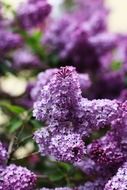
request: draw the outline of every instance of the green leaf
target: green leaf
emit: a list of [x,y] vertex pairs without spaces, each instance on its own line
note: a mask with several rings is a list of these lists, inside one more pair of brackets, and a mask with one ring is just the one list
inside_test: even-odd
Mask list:
[[59,181],[65,177],[63,173],[61,172],[57,172],[59,171],[55,172],[51,175],[50,173],[49,177],[51,181]]
[[41,128],[43,124],[43,123],[33,119],[29,122],[31,123],[34,128],[35,126],[35,129]]
[[13,133],[17,130],[23,125],[23,121],[18,119],[19,118],[15,118],[13,119],[12,119],[9,125],[9,132],[12,133]]
[[23,107],[15,105],[13,105],[7,102],[3,101],[0,102],[0,107],[2,107],[15,114],[20,114],[26,111]]
[[118,61],[114,61],[113,63],[112,61],[111,68],[114,72],[115,71],[120,70],[122,66],[122,62]]

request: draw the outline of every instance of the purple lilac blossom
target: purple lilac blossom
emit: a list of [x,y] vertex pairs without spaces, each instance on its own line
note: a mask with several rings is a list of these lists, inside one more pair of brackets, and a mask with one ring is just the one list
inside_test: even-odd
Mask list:
[[47,128],[43,128],[34,133],[34,138],[36,142],[39,146],[39,150],[43,156],[53,156],[56,160],[61,161],[74,163],[73,162],[79,161],[83,159],[85,152],[86,154],[84,143],[79,134],[75,134],[71,133],[64,135],[66,134],[60,134],[52,135],[52,131]]
[[59,70],[57,69],[48,69],[44,72],[42,72],[38,74],[36,82],[30,93],[33,100],[37,100],[38,96],[40,93],[42,89],[46,84],[47,86],[47,84],[50,80],[50,79],[53,75],[55,73]]
[[78,15],[79,15],[85,19],[87,20],[91,18],[93,15],[93,11],[95,15],[98,11],[99,11],[108,13],[108,9],[105,7],[104,0],[93,0],[95,1],[89,0],[84,0],[86,1],[82,0],[75,0],[74,2],[76,3],[76,7],[79,9],[77,9]]
[[81,101],[81,92],[80,88],[78,75],[73,67],[64,67],[66,68],[61,68],[58,72],[54,74],[49,83],[45,86],[43,88],[40,95],[39,99],[34,104],[34,109],[33,114],[37,119],[45,121],[48,123],[52,120],[56,120],[61,122],[68,121],[71,117],[73,120],[73,115],[75,110],[78,106],[80,101]]
[[[111,99],[118,98],[118,96],[119,96],[122,89],[125,88],[125,82],[124,84],[125,78],[125,72],[123,70],[113,71],[110,69],[111,70],[103,69],[99,71],[97,76],[98,78],[94,88],[95,88],[95,96],[98,98],[109,98]],[[106,88],[103,88],[104,87]]]
[[109,52],[116,47],[118,39],[118,37],[114,34],[109,33],[105,32],[101,33],[100,33],[96,35],[92,36],[89,38],[89,42],[94,46],[92,47],[95,47],[97,54],[97,55],[101,55],[100,56],[104,54],[106,54],[106,52]]
[[48,1],[41,0],[33,1],[29,1],[29,0],[25,3],[22,3],[17,10],[16,16],[17,18],[17,20],[20,26],[24,28],[28,28],[27,29],[35,27],[41,24],[43,24],[44,21],[47,17],[51,11],[51,6],[46,2]]
[[126,190],[127,188],[127,163],[124,163],[124,165],[118,169],[118,171],[114,177],[109,180],[107,184],[105,186],[104,190]]
[[101,65],[100,58],[115,48],[117,43],[117,36],[106,32],[99,33],[95,35],[92,35],[87,23],[81,22],[80,26],[74,19],[68,19],[66,22],[66,16],[65,18],[60,20],[55,23],[53,23],[44,36],[42,43],[46,45],[48,49],[49,54],[55,52],[53,53],[57,53],[59,59],[60,65],[64,65],[68,63],[71,65],[75,66],[78,70],[82,72],[85,70],[94,70],[98,69]]
[[[42,72],[38,74],[36,82],[33,88],[30,93],[32,98],[34,101],[37,100],[38,96],[39,96],[42,89],[50,80],[50,78],[59,70],[57,69],[48,69],[44,72]],[[90,78],[88,74],[79,74],[79,79],[80,87],[82,91],[82,93],[86,93],[84,92],[89,89],[91,86],[91,82]]]
[[123,89],[120,94],[119,98],[118,99],[123,102],[127,100],[127,89]]
[[88,39],[89,35],[87,31],[88,29],[84,27],[84,23],[79,24],[76,20],[69,18],[71,19],[65,17],[65,18],[58,21],[52,24],[50,28],[46,32],[43,39],[42,40],[42,44],[45,44],[49,53],[53,53],[57,54],[59,59],[60,65],[67,65],[67,64],[75,66],[78,70],[82,72],[86,69],[96,70],[99,66],[100,64],[98,59],[98,55],[96,54],[96,50],[93,46],[89,41]]
[[12,57],[13,65],[14,68],[19,70],[22,69],[38,68],[41,67],[41,63],[37,56],[33,54],[28,49],[24,48],[20,49],[19,49],[14,52]]
[[61,69],[56,73],[55,73],[47,85],[42,88],[41,92],[37,101],[35,101],[34,106],[33,115],[39,120],[46,121],[47,124],[51,126],[55,124],[52,123],[58,122],[57,128],[61,129],[61,123],[66,129],[66,125],[70,127],[73,131],[81,134],[82,135],[88,134],[88,133],[101,128],[106,127],[111,125],[113,120],[119,118],[119,110],[120,104],[115,100],[110,100],[106,99],[100,100],[93,100],[91,101],[87,99],[82,98],[78,75],[73,67],[66,67]]
[[30,190],[34,190],[36,183],[37,178],[35,174],[27,169],[28,168],[24,168],[20,166],[17,166],[13,164],[12,164],[8,166],[7,166],[0,175],[1,181],[0,186],[0,190],[27,190],[25,189]]
[[103,165],[111,166],[109,165],[114,165],[122,163],[125,161],[125,157],[124,153],[123,153],[119,143],[118,144],[118,140],[115,138],[113,133],[107,133],[105,136],[93,142],[88,146],[87,151],[89,155],[93,160],[99,164],[105,166]]
[[105,178],[108,179],[113,176],[116,172],[117,171],[117,167],[113,168],[115,167],[110,167],[98,164],[99,163],[95,163],[95,161],[87,157],[85,157],[85,159],[80,162],[76,162],[74,165],[77,167],[87,175],[93,177],[93,176],[97,178],[98,176],[98,178],[103,177],[104,180]]
[[0,53],[1,55],[7,53],[9,51],[21,46],[22,42],[21,38],[18,34],[14,33],[13,33],[10,31],[4,30],[6,29],[1,29],[0,32]]
[[81,186],[76,189],[79,190],[103,190],[106,182],[108,181],[105,180],[100,178],[100,179],[95,180],[97,181],[91,182],[86,182],[84,186]]
[[[101,128],[108,127],[112,127],[112,123],[116,120],[121,117],[122,121],[121,112],[122,108],[120,103],[115,100],[101,99],[103,100],[90,100],[82,98],[78,75],[73,67],[62,67],[52,76],[50,80],[42,89],[39,96],[37,101],[35,101],[33,113],[36,118],[45,122],[48,126],[34,133],[34,138],[39,146],[40,152],[44,155],[49,155],[53,156],[58,160],[74,162],[83,160],[84,150],[82,138]],[[120,162],[123,158],[123,156],[118,148],[116,155],[119,158]],[[76,147],[77,154],[76,157],[73,148]],[[115,141],[113,147],[117,148],[116,147]],[[77,144],[77,139],[79,139],[79,144]],[[118,159],[113,157],[112,159],[116,160]],[[68,141],[70,142],[68,145]],[[62,149],[64,146],[64,150]]]

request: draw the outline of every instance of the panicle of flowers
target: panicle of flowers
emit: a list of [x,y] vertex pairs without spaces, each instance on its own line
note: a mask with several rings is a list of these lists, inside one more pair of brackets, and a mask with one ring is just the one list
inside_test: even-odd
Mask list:
[[81,186],[76,189],[78,190],[103,190],[106,182],[107,181],[101,178],[100,178],[98,179],[93,182],[86,182],[84,186]]
[[110,166],[113,165],[117,165],[124,162],[125,160],[125,155],[122,151],[121,147],[117,139],[115,139],[115,135],[112,133],[107,133],[105,136],[93,142],[89,145],[87,150],[88,152],[88,153],[93,160],[101,165],[106,165]]
[[[33,115],[38,119],[46,123],[48,126],[34,133],[34,138],[39,146],[40,152],[44,155],[53,155],[56,159],[60,160],[61,159],[65,161],[65,157],[69,162],[77,161],[73,159],[78,159],[79,162],[83,157],[84,149],[82,138],[88,136],[94,131],[98,130],[101,128],[112,126],[113,121],[121,117],[121,105],[115,100],[110,100],[106,99],[100,100],[93,100],[91,101],[82,97],[81,92],[78,75],[73,67],[61,67],[51,78],[49,82],[42,88],[39,96],[37,100],[34,105]],[[119,155],[122,161],[122,152],[120,155],[120,151],[118,148],[118,157]],[[78,145],[75,138],[79,139],[79,143]],[[64,150],[61,148],[64,147]]]
[[78,80],[78,76],[74,68],[72,67],[64,67],[66,68],[62,68],[55,73],[48,84],[44,86],[37,101],[35,101],[33,114],[37,119],[45,121],[50,124],[52,120],[55,121],[61,121],[59,122],[69,121],[71,117],[73,121],[73,113],[77,106],[78,106],[81,99],[81,94],[80,85]]
[[9,189],[18,190],[34,190],[35,188],[37,178],[35,174],[34,173],[30,171],[26,168],[19,166],[17,166],[13,164],[12,164],[8,166],[2,171],[4,172],[0,173],[0,190],[11,190]]
[[37,27],[38,25],[42,25],[44,21],[47,17],[51,11],[51,7],[48,3],[47,1],[41,0],[33,1],[29,0],[26,2],[21,4],[17,10],[16,14],[16,18],[20,26],[25,29],[30,29],[34,27]]
[[56,73],[58,69],[48,69],[44,72],[42,72],[38,74],[36,82],[30,93],[31,96],[33,100],[37,100],[38,96],[40,93],[42,89],[46,84],[47,86],[47,84],[50,80],[50,79],[54,73]]
[[39,147],[39,150],[43,156],[48,155],[46,156],[51,156],[57,160],[60,161],[67,161],[73,163],[82,160],[86,152],[84,143],[79,134],[72,133],[66,134],[56,133],[56,136],[52,131],[52,130],[46,128],[42,128],[42,129],[35,132],[34,137],[35,140]]
[[21,37],[17,34],[10,31],[4,30],[6,29],[1,29],[0,32],[0,54],[2,55],[8,52],[9,51],[21,46],[22,42],[22,41]]
[[12,66],[17,70],[31,68],[37,68],[41,67],[41,64],[39,58],[30,51],[28,51],[30,50],[25,48],[21,48],[17,50],[13,53],[12,58],[13,64]]
[[[86,70],[94,71],[101,67],[101,63],[100,58],[105,55],[109,52],[116,47],[117,41],[117,35],[113,34],[107,32],[107,26],[106,21],[107,15],[107,11],[104,7],[104,1],[98,2],[92,2],[84,1],[84,7],[82,4],[83,9],[83,13],[80,8],[81,15],[83,15],[83,18],[76,14],[78,12],[76,9],[76,13],[66,14],[60,19],[53,23],[51,25],[45,32],[44,37],[42,40],[42,44],[46,44],[48,54],[57,53],[59,60],[59,64],[63,66],[68,64],[75,66],[78,70],[82,72]],[[89,18],[84,18],[85,13]],[[78,1],[77,4],[81,4]],[[93,15],[94,10],[94,17]]]
[[[58,70],[59,69],[48,69],[44,72],[42,72],[38,74],[37,79],[30,93],[31,96],[34,101],[38,99],[38,95],[39,96],[41,91],[45,85],[47,85],[51,78]],[[85,73],[81,74],[78,74],[80,86],[82,93],[85,93],[87,89],[88,90],[91,87],[92,83],[90,78],[88,74],[84,74]]]
[[118,169],[118,171],[115,176],[111,178],[105,186],[104,190],[126,190],[127,188],[127,179],[126,181],[127,175],[127,163],[124,163],[124,165]]

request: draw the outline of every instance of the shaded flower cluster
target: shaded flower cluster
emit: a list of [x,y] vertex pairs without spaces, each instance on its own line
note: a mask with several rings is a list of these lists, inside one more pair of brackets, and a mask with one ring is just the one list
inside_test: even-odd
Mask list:
[[23,48],[21,49],[19,49],[14,52],[12,57],[13,61],[13,67],[18,70],[22,69],[26,69],[30,67],[33,68],[37,68],[41,67],[41,64],[39,58],[36,56],[31,52],[27,49]]
[[7,29],[1,29],[0,32],[0,55],[2,55],[8,52],[9,51],[14,49],[20,46],[21,46],[22,42],[21,38],[18,34],[14,33],[10,32],[12,31],[7,31]]
[[17,20],[19,24],[22,28],[27,28],[27,29],[35,27],[38,25],[44,24],[43,23],[44,21],[49,14],[51,10],[51,6],[46,2],[48,1],[41,0],[33,1],[29,0],[25,3],[21,4],[17,10],[16,16],[17,18]]

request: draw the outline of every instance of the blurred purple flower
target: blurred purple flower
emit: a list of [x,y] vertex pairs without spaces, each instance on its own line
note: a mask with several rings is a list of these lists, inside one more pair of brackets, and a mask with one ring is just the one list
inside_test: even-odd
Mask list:
[[29,29],[37,26],[41,24],[43,24],[44,21],[47,17],[51,11],[51,6],[46,2],[48,1],[41,0],[33,1],[29,0],[26,2],[21,4],[17,10],[16,15],[17,20],[19,24],[22,28]]

